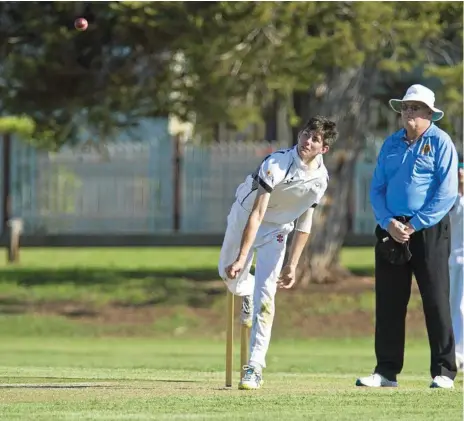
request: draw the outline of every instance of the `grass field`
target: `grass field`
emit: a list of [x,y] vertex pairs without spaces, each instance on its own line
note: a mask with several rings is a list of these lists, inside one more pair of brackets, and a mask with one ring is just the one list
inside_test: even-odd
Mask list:
[[[19,266],[0,265],[0,420],[246,420],[389,420],[462,420],[462,374],[458,376],[455,391],[429,389],[429,354],[427,340],[422,331],[409,330],[405,365],[398,389],[373,390],[354,387],[356,376],[370,374],[374,364],[372,332],[373,295],[370,284],[360,292],[327,286],[280,296],[263,389],[251,392],[237,391],[239,343],[235,349],[235,384],[232,390],[224,390],[225,326],[223,285],[216,286],[218,248],[151,249],[23,249]],[[373,274],[372,249],[345,249],[342,254],[342,264],[358,274]],[[420,301],[413,297],[409,307],[420,314]],[[349,329],[357,327],[357,336]]]
[[[225,323],[224,305],[225,289],[218,276],[216,267],[219,254],[219,247],[198,248],[78,249],[22,249],[20,265],[0,265],[0,335],[41,335],[45,332],[60,336],[88,335],[92,336],[113,335],[132,336],[161,335],[222,337]],[[308,292],[290,291],[278,292],[277,311],[287,317],[277,317],[273,333],[280,338],[290,338],[302,336],[361,335],[372,332],[372,321],[374,306],[373,282],[337,291],[337,285],[313,286]],[[341,263],[357,274],[373,274],[373,254],[371,248],[347,248],[342,251]],[[409,308],[417,313],[421,306],[419,296],[413,293]],[[419,319],[419,332],[423,332],[423,324]]]
[[257,391],[224,390],[224,343],[220,341],[189,341],[137,339],[103,339],[15,338],[10,341],[3,337],[0,349],[1,368],[0,391],[0,419],[5,420],[192,420],[279,420],[283,419],[300,420],[438,420],[462,420],[462,379],[457,384],[457,391],[428,389],[429,382],[426,345],[424,341],[409,341],[404,373],[400,378],[400,388],[375,390],[355,387],[354,382],[357,375],[369,373],[373,363],[371,340],[320,340],[276,341],[270,348],[264,388]]
[[[165,302],[169,304],[201,304],[203,300],[208,301],[206,287],[208,281],[218,281],[217,264],[220,249],[216,247],[186,248],[94,249],[22,249],[20,265],[6,265],[4,260],[0,266],[0,305],[18,302],[62,301],[73,300],[101,305],[111,302],[126,305],[159,304]],[[373,259],[372,252],[369,248],[345,249],[342,254],[342,263],[351,270],[358,273],[373,273]]]
[[[0,264],[1,270],[14,272],[20,269],[36,271],[40,269],[55,270],[66,269],[113,270],[153,270],[166,271],[172,274],[180,274],[184,275],[190,271],[196,272],[201,271],[208,273],[213,270],[217,276],[217,265],[220,249],[216,247],[161,247],[157,248],[51,248],[47,249],[35,248],[27,248],[21,249],[20,261],[19,265],[13,266],[8,265],[4,259]],[[351,270],[366,273],[373,273],[373,250],[367,246],[358,248],[346,248],[342,250],[341,257],[342,264]]]

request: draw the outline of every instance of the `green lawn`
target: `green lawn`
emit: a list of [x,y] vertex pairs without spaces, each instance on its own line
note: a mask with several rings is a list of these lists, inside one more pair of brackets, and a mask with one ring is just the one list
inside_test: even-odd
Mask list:
[[[374,365],[372,340],[322,340],[278,341],[272,344],[269,353],[264,388],[258,391],[236,391],[238,371],[234,379],[235,387],[231,390],[224,390],[224,342],[215,340],[187,341],[144,339],[119,339],[7,338],[3,337],[0,347],[0,419],[28,421],[71,420],[239,420],[252,419],[265,421],[286,419],[297,420],[397,420],[418,421],[442,419],[449,421],[462,420],[462,377],[458,377],[455,391],[429,389],[427,340],[408,340],[404,373],[399,377],[400,388],[375,390],[354,387],[356,376],[369,373]],[[238,369],[238,343],[234,362]]]
[[374,272],[374,252],[373,248],[369,247],[365,247],[361,248],[346,248],[342,249],[341,257],[341,261],[342,265],[351,271],[356,274],[367,275],[373,276]]
[[[193,269],[216,270],[220,249],[216,247],[155,247],[151,248],[22,248],[19,267],[35,269],[45,268],[50,269],[71,269],[75,268],[88,269],[108,269],[137,270],[147,269],[154,270],[168,270],[175,273]],[[4,260],[0,267],[5,268],[9,267]]]
[[[0,306],[22,303],[71,300],[97,305],[112,303],[124,305],[169,304],[210,305],[211,297],[208,281],[218,281],[217,264],[220,249],[216,247],[186,248],[177,248],[69,249],[22,249],[19,265],[7,265],[4,260],[0,266]],[[358,273],[373,273],[372,261],[373,255],[371,248],[349,248],[342,251],[342,263],[348,268]]]
[[[156,247],[152,248],[25,248],[21,249],[19,267],[35,269],[45,268],[50,269],[70,269],[74,268],[91,269],[122,269],[126,270],[135,269],[168,270],[175,273],[190,270],[211,270],[216,271],[220,248],[216,247]],[[373,270],[373,250],[369,247],[360,247],[358,248],[343,248],[341,255],[342,264],[349,269],[358,269]],[[1,269],[13,268],[4,259],[0,265]]]
[[[374,366],[373,338],[321,338],[319,326],[331,332],[337,325],[328,323],[329,319],[344,328],[356,313],[356,321],[365,323],[364,337],[372,333],[373,295],[370,289],[361,294],[330,293],[330,288],[309,293],[288,293],[280,295],[263,390],[249,392],[237,391],[239,343],[235,346],[235,388],[224,390],[225,333],[224,287],[219,281],[218,294],[207,286],[217,284],[218,248],[155,248],[143,249],[22,249],[20,266],[0,266],[0,421],[92,420],[279,420],[287,418],[293,420],[448,420],[462,420],[462,379],[460,375],[454,391],[430,390],[428,341],[423,334],[415,335],[409,330],[405,365],[398,389],[376,390],[354,387],[356,376],[369,374]],[[372,249],[350,249],[343,250],[342,263],[359,274],[372,274]],[[42,306],[59,303],[60,312],[69,302],[97,312],[82,320],[76,320],[68,313],[40,313]],[[130,323],[123,318],[111,323],[97,318],[103,304],[111,304],[108,309],[128,316],[137,309],[147,318],[142,322]],[[317,321],[313,335],[308,334],[309,322]],[[412,308],[421,304],[417,300],[410,303]]]
[[[225,286],[218,276],[216,267],[219,253],[218,247],[182,248],[170,248],[92,249],[22,249],[20,265],[0,265],[0,336],[36,336],[48,331],[57,336],[136,336],[157,335],[204,336],[205,332],[218,336],[222,334],[225,323]],[[373,287],[368,285],[356,291],[336,291],[331,284],[323,288],[314,287],[304,292],[297,290],[279,292],[277,311],[287,317],[278,317],[273,330],[279,338],[298,337],[316,333],[320,336],[362,335],[371,331],[374,308]],[[342,251],[342,264],[358,273],[372,273],[372,248],[347,248]],[[409,310],[420,311],[421,303],[417,294],[412,295]],[[412,326],[414,333],[423,334],[423,325],[420,321]],[[137,312],[140,316],[131,318],[131,313]]]

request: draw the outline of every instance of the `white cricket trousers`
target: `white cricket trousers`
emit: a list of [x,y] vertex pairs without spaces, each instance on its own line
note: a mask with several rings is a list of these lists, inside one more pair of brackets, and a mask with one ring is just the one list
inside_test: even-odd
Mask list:
[[[235,279],[231,280],[226,276],[225,269],[236,260],[239,252],[242,234],[250,214],[236,201],[232,206],[227,219],[227,227],[220,255],[218,269],[221,277],[231,292],[239,296],[253,295],[253,313],[250,343],[250,352],[249,365],[259,364],[262,368],[266,367],[265,359],[269,346],[275,310],[275,297],[277,286],[277,281],[284,261],[287,237],[293,229],[293,222],[284,225],[262,222],[258,230],[255,241],[246,261],[244,268]],[[250,274],[250,270],[255,252],[256,252],[255,275]]]
[[456,356],[460,361],[464,361],[464,342],[463,338],[464,332],[464,290],[463,285],[464,281],[463,264],[458,263],[450,264],[450,304],[453,328],[455,339]]

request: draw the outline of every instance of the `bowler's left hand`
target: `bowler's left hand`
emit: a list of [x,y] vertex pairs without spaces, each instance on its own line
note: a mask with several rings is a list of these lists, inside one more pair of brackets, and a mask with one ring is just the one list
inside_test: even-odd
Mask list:
[[282,269],[279,277],[277,283],[278,288],[289,289],[295,284],[296,279],[295,268],[292,266],[287,265],[282,268]]

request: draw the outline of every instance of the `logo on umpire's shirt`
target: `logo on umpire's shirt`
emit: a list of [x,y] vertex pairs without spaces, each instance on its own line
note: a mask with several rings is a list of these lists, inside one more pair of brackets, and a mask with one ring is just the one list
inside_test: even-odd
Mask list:
[[424,155],[426,155],[430,153],[431,149],[430,145],[428,144],[427,144],[423,146],[421,153]]
[[277,241],[280,243],[282,243],[284,239],[283,235],[282,234],[278,234],[277,237]]

